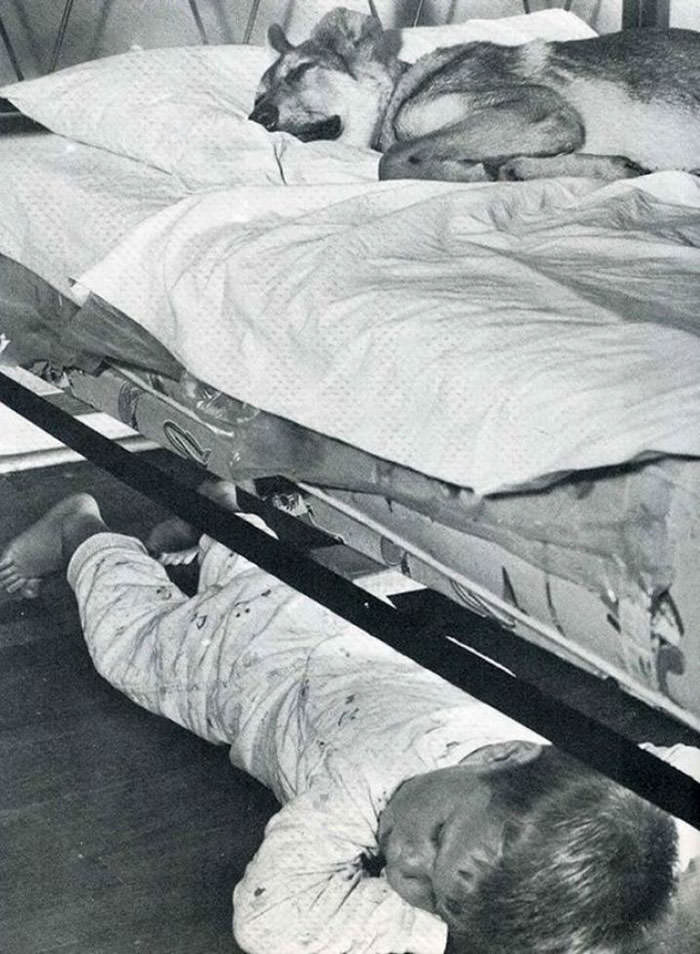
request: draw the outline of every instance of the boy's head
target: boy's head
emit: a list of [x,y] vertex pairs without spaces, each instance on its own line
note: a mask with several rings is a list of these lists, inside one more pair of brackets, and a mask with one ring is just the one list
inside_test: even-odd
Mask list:
[[385,859],[388,882],[410,903],[441,915],[454,935],[465,935],[470,951],[498,954],[511,950],[523,954],[592,954],[618,952],[664,913],[673,888],[677,830],[671,818],[639,797],[553,747],[516,742],[484,747],[459,765],[417,776],[404,782],[393,795],[380,819],[379,840]]

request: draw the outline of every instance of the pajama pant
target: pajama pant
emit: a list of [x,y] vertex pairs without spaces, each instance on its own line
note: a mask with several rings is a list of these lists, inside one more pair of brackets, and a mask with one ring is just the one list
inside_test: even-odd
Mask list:
[[[200,541],[200,577],[197,595],[188,598],[170,580],[164,568],[150,556],[138,539],[102,532],[88,539],[75,551],[66,574],[76,596],[85,639],[96,668],[113,685],[142,707],[166,717],[212,742],[231,745],[231,761],[273,789],[278,798],[289,797],[290,791],[269,774],[268,765],[279,764],[282,747],[295,746],[293,719],[284,719],[284,705],[293,705],[312,649],[344,627],[342,620],[207,536]],[[286,721],[283,738],[275,727]]]

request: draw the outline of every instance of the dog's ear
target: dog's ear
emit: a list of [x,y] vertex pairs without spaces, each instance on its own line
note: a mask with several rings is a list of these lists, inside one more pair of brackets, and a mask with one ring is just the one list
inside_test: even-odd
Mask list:
[[332,10],[322,18],[312,32],[312,41],[337,54],[348,66],[351,72],[353,63],[375,60],[385,61],[391,53],[386,42],[386,36],[377,17],[340,7]]
[[287,38],[281,25],[274,23],[269,26],[267,37],[269,45],[279,54],[282,55],[294,48]]

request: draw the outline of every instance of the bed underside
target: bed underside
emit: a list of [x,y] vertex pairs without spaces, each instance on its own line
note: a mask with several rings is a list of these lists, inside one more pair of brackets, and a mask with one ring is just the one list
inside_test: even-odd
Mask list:
[[[700,659],[700,592],[694,584],[700,536],[700,464],[692,458],[664,457],[642,463],[579,473],[539,490],[482,497],[368,453],[231,398],[187,375],[164,348],[125,317],[92,297],[82,310],[63,299],[37,276],[8,259],[0,258],[4,314],[18,316],[14,346],[47,353],[44,369],[81,400],[221,478],[231,480],[368,559],[333,556],[337,567],[353,575],[383,568],[405,575],[407,587],[426,587],[587,670],[613,679],[629,692],[694,727],[700,729],[700,704],[696,690]],[[156,365],[161,371],[146,370],[138,364]]]
[[[634,694],[700,729],[698,698],[700,595],[694,582],[700,535],[700,467],[696,461],[670,458],[607,472],[582,474],[539,492],[480,498],[329,440],[237,402],[218,400],[231,410],[214,424],[198,415],[185,388],[117,366],[93,376],[78,372],[69,375],[73,393],[93,406],[114,415],[149,438],[202,465],[211,472],[265,494],[266,477],[285,477],[285,485],[268,493],[270,501],[381,565],[393,569],[577,664],[614,680]],[[369,484],[372,473],[382,476],[371,492],[354,489],[355,475]]]

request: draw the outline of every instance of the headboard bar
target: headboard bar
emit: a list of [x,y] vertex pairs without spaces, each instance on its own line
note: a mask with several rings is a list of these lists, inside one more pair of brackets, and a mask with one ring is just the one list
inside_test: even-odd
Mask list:
[[[652,26],[668,27],[670,22],[670,0],[622,0],[622,20],[621,25],[623,29]],[[248,45],[254,32],[260,10],[261,0],[252,0],[242,42]],[[426,0],[417,0],[411,24],[415,27],[420,22]],[[368,0],[369,11],[377,19],[381,20],[374,0]],[[526,14],[533,12],[530,0],[521,0],[523,9]],[[565,11],[571,12],[574,0],[564,0],[562,6]]]
[[638,27],[668,27],[670,23],[670,0],[623,0],[622,15],[622,28],[626,29]]
[[253,0],[249,12],[248,18],[244,32],[242,42],[245,44],[249,44],[257,19],[261,0]]

